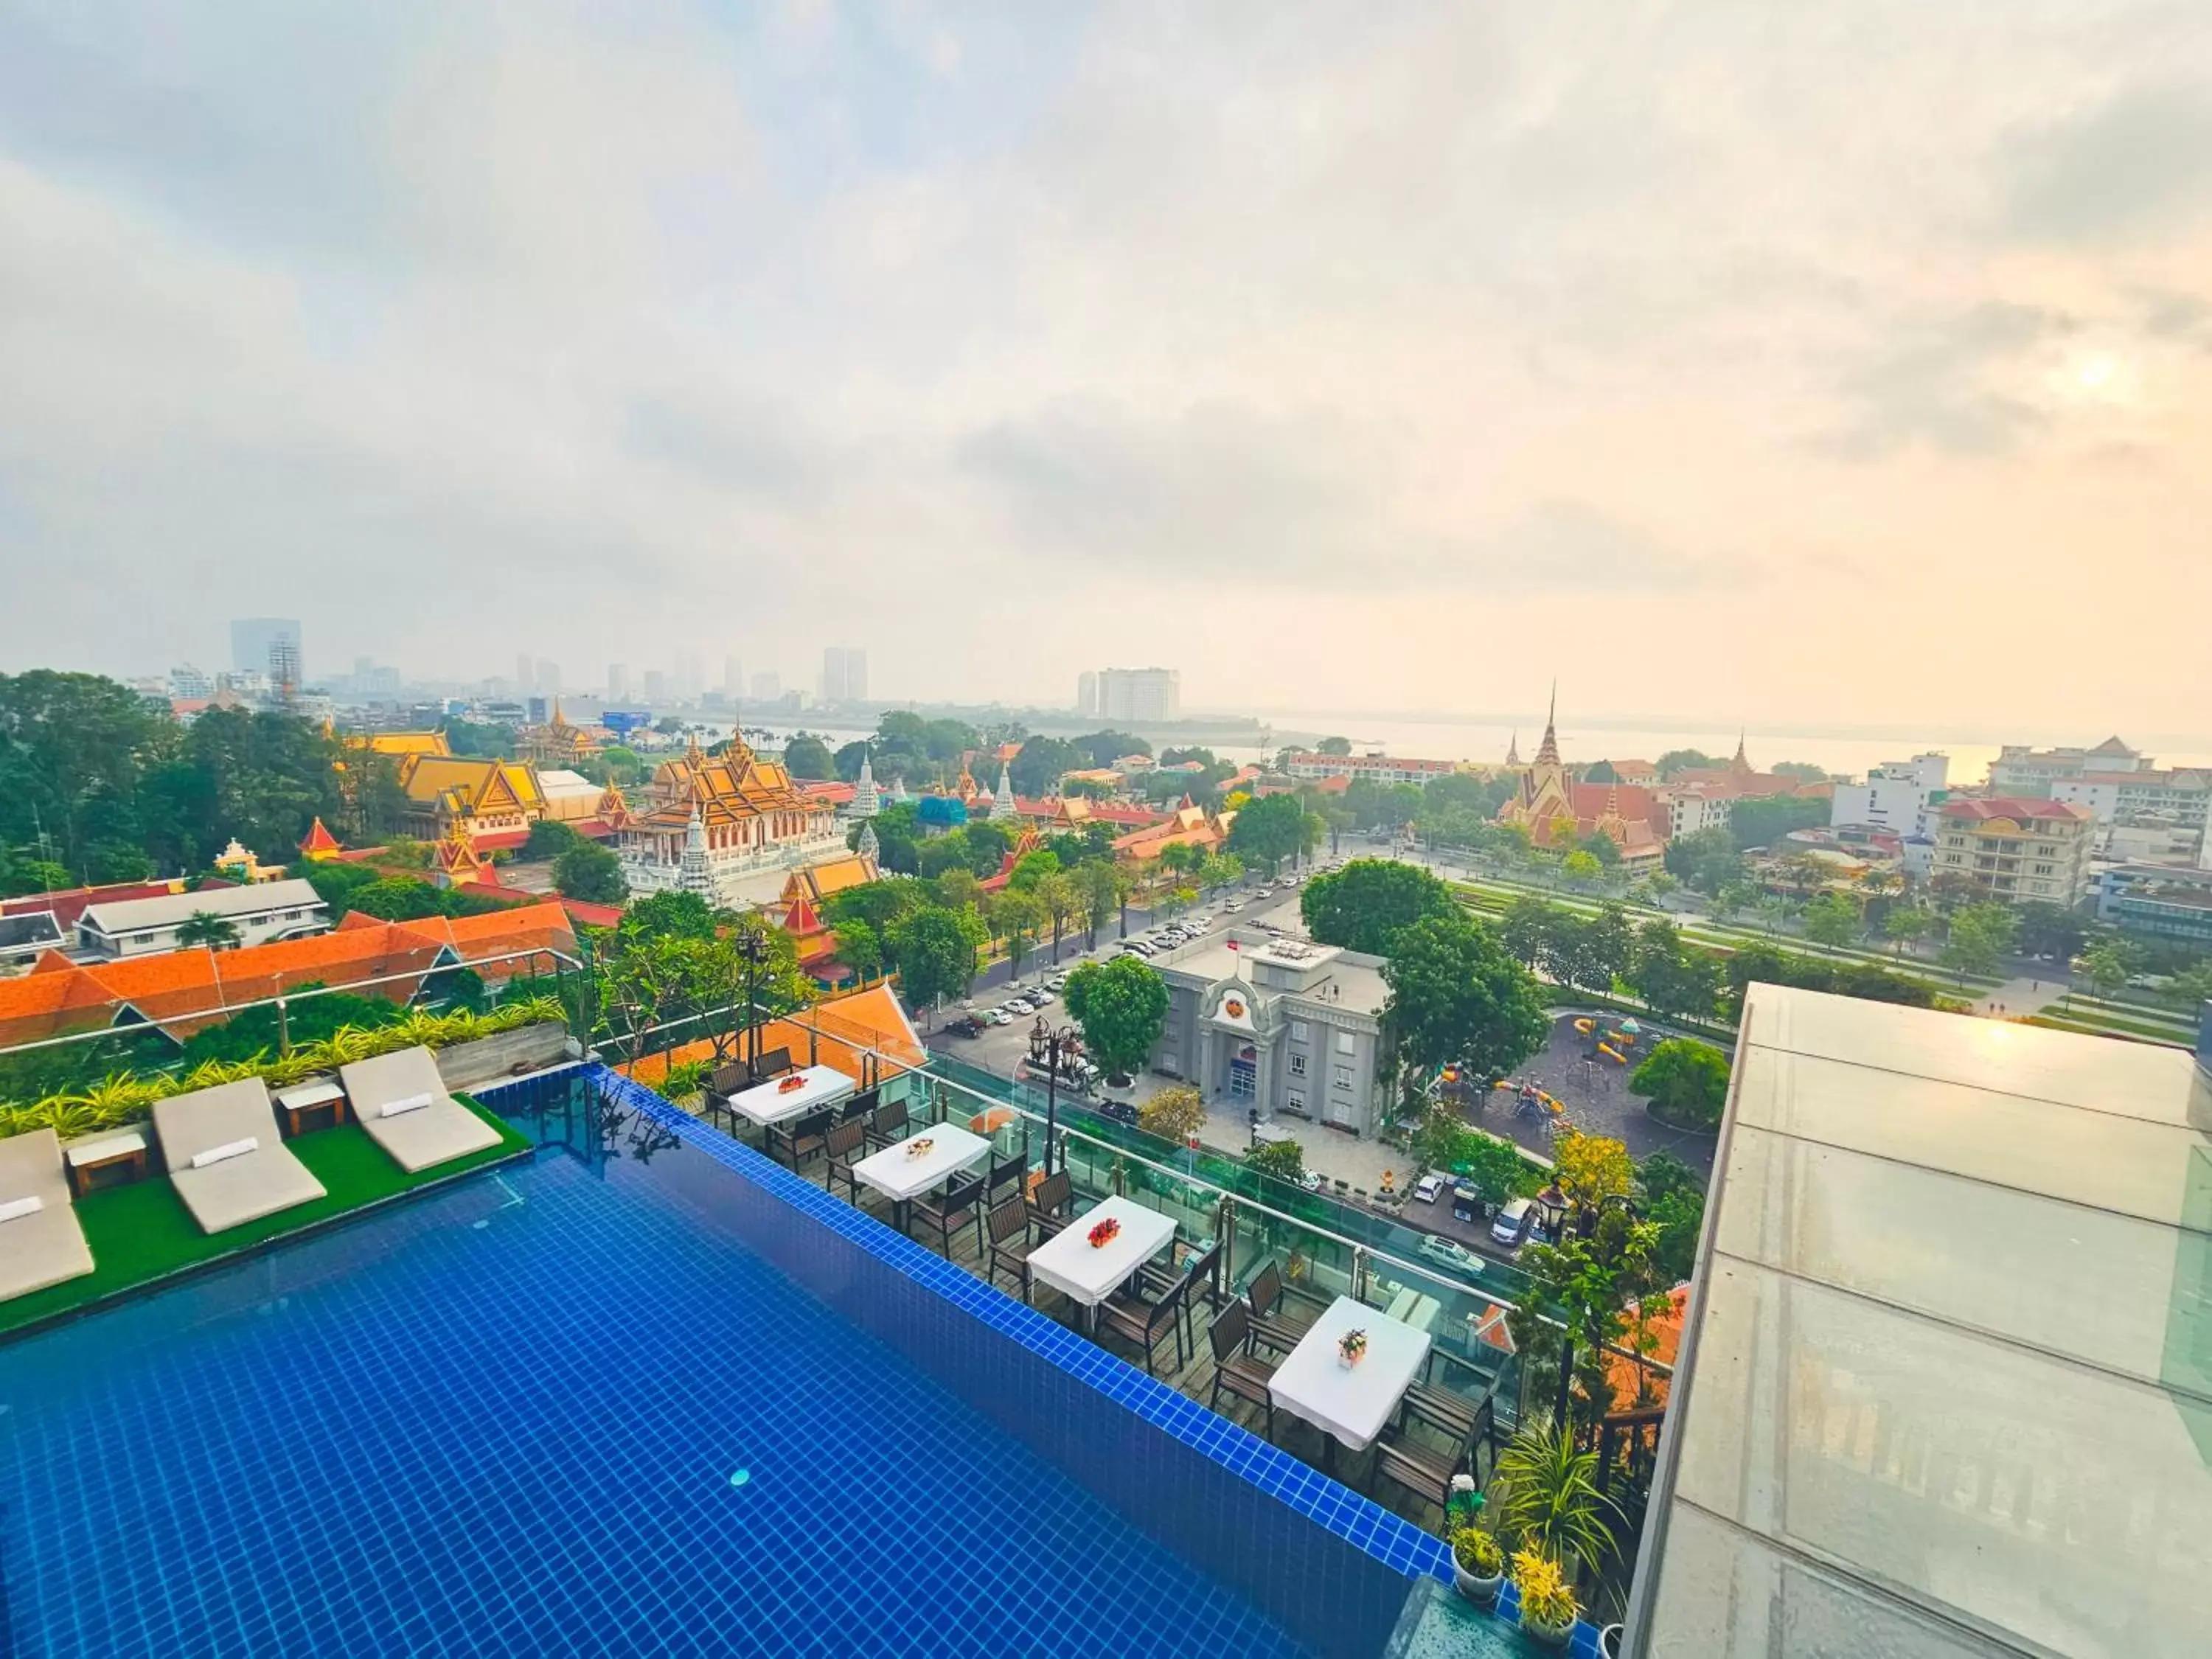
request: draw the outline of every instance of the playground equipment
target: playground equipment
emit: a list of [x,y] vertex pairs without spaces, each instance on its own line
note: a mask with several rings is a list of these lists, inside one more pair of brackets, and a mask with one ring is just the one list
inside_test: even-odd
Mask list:
[[1587,1036],[1595,1031],[1596,1022],[1593,1018],[1577,1018],[1573,1022],[1573,1026],[1577,1032]]
[[1623,1053],[1614,1048],[1608,1042],[1601,1041],[1597,1044],[1597,1052],[1618,1064],[1626,1065],[1626,1059]]

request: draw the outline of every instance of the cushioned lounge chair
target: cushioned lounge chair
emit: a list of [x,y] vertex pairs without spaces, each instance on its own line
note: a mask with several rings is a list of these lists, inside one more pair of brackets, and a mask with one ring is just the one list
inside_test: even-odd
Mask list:
[[[204,1232],[215,1234],[325,1195],[325,1189],[283,1142],[265,1084],[257,1077],[155,1103],[152,1118],[173,1185]],[[193,1160],[249,1141],[253,1146],[196,1168]]]
[[[94,1263],[73,1209],[58,1136],[52,1128],[40,1128],[0,1139],[0,1210],[24,1209],[0,1224],[0,1302],[93,1272]],[[23,1200],[38,1199],[38,1208],[29,1209]]]
[[[410,1175],[498,1145],[501,1138],[495,1128],[450,1096],[429,1049],[416,1047],[342,1066],[339,1074],[355,1120],[384,1151]],[[428,1104],[408,1105],[428,1097]]]

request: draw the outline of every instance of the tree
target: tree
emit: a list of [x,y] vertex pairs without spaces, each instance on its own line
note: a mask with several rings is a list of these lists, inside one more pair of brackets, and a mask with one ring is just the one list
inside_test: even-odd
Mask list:
[[1164,1088],[1139,1106],[1139,1127],[1147,1133],[1182,1146],[1197,1136],[1207,1116],[1203,1094],[1199,1088],[1184,1083]]
[[1015,889],[1026,891],[1036,891],[1046,878],[1060,872],[1060,861],[1050,849],[1037,848],[1022,855],[1011,873],[1009,884]]
[[2108,939],[2099,943],[2083,954],[2082,968],[2090,981],[2093,990],[2099,998],[2110,998],[2124,988],[2130,971],[2130,964],[2122,947],[2115,942]]
[[1228,844],[1231,850],[1272,874],[1281,862],[1294,856],[1305,843],[1305,808],[1294,794],[1279,794],[1255,800],[1239,811],[1231,829]]
[[1669,1124],[1709,1133],[1718,1129],[1725,1106],[1730,1070],[1728,1060],[1717,1048],[1690,1039],[1678,1038],[1662,1041],[1641,1063],[1629,1079],[1630,1092],[1649,1099],[1653,1115]]
[[1342,736],[1326,736],[1319,741],[1315,752],[1320,755],[1340,757],[1349,757],[1352,751],[1349,738]]
[[180,948],[205,947],[213,950],[223,950],[234,947],[240,943],[240,933],[235,922],[214,912],[202,910],[192,913],[177,929],[177,944]]
[[1963,980],[1966,975],[1986,976],[1996,971],[2013,946],[2017,924],[2014,913],[2002,903],[1987,902],[1968,905],[1953,916],[1941,961]]
[[1802,781],[1817,784],[1826,782],[1831,775],[1826,769],[1815,763],[1792,762],[1780,762],[1773,764],[1768,769],[1773,775],[1793,778]]
[[[1030,737],[1024,742],[1008,766],[1012,782],[1018,794],[1042,797],[1055,793],[1060,779],[1067,771],[1083,769],[1091,763],[1088,754],[1066,740],[1042,737]],[[995,790],[996,779],[978,779],[979,782]]]
[[1295,1139],[1282,1139],[1256,1146],[1245,1154],[1244,1162],[1249,1168],[1287,1184],[1297,1185],[1305,1175],[1303,1146]]
[[708,940],[716,938],[726,915],[716,911],[702,895],[690,891],[666,890],[643,896],[628,906],[619,926],[626,940],[641,941],[663,937]]
[[1479,1075],[1501,1076],[1542,1045],[1549,1030],[1540,988],[1528,970],[1507,956],[1489,932],[1460,917],[1428,917],[1401,931],[1382,973],[1390,991],[1382,1018],[1399,1058],[1409,1073],[1457,1060]]
[[1460,911],[1449,887],[1425,868],[1393,860],[1356,858],[1335,872],[1314,877],[1303,889],[1300,912],[1311,935],[1318,941],[1375,955],[1388,955],[1392,941],[1402,929],[1424,918],[1455,916]]
[[986,908],[993,930],[1006,942],[1012,972],[1018,978],[1022,972],[1024,959],[1045,924],[1045,908],[1033,894],[1010,888],[987,900]]
[[1653,1260],[1663,1281],[1678,1283],[1692,1277],[1705,1206],[1706,1182],[1705,1176],[1680,1158],[1665,1152],[1656,1152],[1638,1164],[1638,1183],[1642,1189],[1641,1207],[1644,1216],[1659,1229]]
[[1806,937],[1816,943],[1832,946],[1846,945],[1857,937],[1862,922],[1858,907],[1844,893],[1831,891],[1818,896],[1807,908],[1802,920]]
[[1569,1131],[1559,1135],[1553,1150],[1555,1182],[1572,1209],[1591,1211],[1609,1199],[1630,1193],[1635,1170],[1625,1144],[1619,1139]]
[[1896,945],[1898,955],[1901,956],[1905,945],[1926,935],[1936,923],[1933,913],[1923,908],[1910,905],[1900,905],[1892,908],[1883,921],[1883,933]]
[[1561,866],[1563,874],[1571,881],[1583,884],[1593,883],[1601,877],[1603,871],[1599,860],[1588,851],[1576,850],[1566,854]]
[[1638,996],[1656,1012],[1674,1017],[1709,1018],[1714,1012],[1723,980],[1722,964],[1709,952],[1686,945],[1674,923],[1655,918],[1638,930],[1626,978]]
[[1817,797],[1777,796],[1737,799],[1730,813],[1729,832],[1738,850],[1773,846],[1792,831],[1826,824],[1831,813],[1831,802]]
[[871,980],[881,975],[884,962],[883,942],[877,931],[863,919],[854,916],[837,923],[833,930],[837,958],[862,980]]
[[1079,865],[1073,877],[1079,889],[1089,927],[1089,946],[1096,947],[1097,930],[1119,906],[1125,902],[1130,890],[1127,875],[1110,862],[1101,860]]
[[534,860],[551,860],[584,840],[568,823],[542,818],[531,824],[523,854],[526,859]]
[[[1038,878],[1031,891],[1042,908],[1051,927],[1052,960],[1057,965],[1064,934],[1069,924],[1085,913],[1085,894],[1071,876],[1054,868]],[[1033,858],[1054,856],[1048,853],[1032,853],[1018,866],[1014,879],[1018,883],[1023,868]]]
[[883,942],[887,957],[896,967],[908,1006],[919,1007],[965,994],[974,981],[985,935],[982,923],[975,912],[925,904],[908,912],[884,932]]
[[1554,921],[1560,914],[1553,907],[1531,894],[1516,896],[1507,908],[1501,922],[1501,941],[1508,953],[1524,965],[1533,968],[1548,954]]
[[1085,962],[1070,975],[1065,991],[1066,1004],[1082,1032],[1087,1050],[1115,1081],[1125,1082],[1146,1060],[1164,1027],[1170,997],[1164,979],[1139,957],[1123,955],[1104,963]]
[[623,903],[629,892],[618,858],[611,851],[592,842],[581,842],[562,854],[555,861],[552,878],[556,890],[564,896],[586,902],[612,905]]
[[870,745],[865,739],[857,739],[842,745],[834,752],[832,761],[835,775],[842,781],[853,782],[857,781],[862,764],[869,757]]
[[2082,951],[2089,933],[2088,919],[2078,912],[2043,902],[2028,902],[2018,907],[2018,947],[2022,954],[2061,963],[2068,962]]
[[1707,770],[1717,769],[1723,763],[1693,747],[1664,751],[1654,764],[1662,779],[1672,779],[1684,770]]
[[810,733],[799,732],[787,741],[783,754],[784,764],[790,775],[796,780],[827,780],[834,777],[836,770],[833,757],[827,745],[820,738]]

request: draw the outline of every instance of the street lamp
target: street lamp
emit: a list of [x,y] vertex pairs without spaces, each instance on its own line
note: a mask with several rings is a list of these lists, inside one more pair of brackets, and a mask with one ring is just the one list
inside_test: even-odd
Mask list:
[[746,995],[744,1030],[740,1046],[744,1054],[748,1079],[751,1076],[757,1057],[757,973],[767,951],[765,938],[757,930],[741,928],[735,945],[738,955],[746,965]]
[[1083,1051],[1079,1035],[1072,1025],[1053,1030],[1041,1013],[1033,1025],[1029,1040],[1029,1057],[1032,1064],[1045,1066],[1048,1081],[1047,1138],[1042,1161],[1042,1173],[1048,1177],[1054,1171],[1054,1156],[1056,1139],[1056,1109],[1057,1082],[1063,1057],[1073,1058]]

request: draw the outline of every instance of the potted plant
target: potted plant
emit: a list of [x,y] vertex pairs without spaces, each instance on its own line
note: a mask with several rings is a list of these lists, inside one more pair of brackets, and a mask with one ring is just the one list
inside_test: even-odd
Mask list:
[[1470,1601],[1486,1607],[1494,1605],[1504,1582],[1504,1559],[1502,1549],[1494,1537],[1477,1527],[1465,1526],[1452,1532],[1449,1541],[1455,1561],[1455,1584],[1460,1594]]
[[1560,1565],[1533,1548],[1523,1547],[1513,1558],[1513,1577],[1518,1590],[1522,1629],[1533,1639],[1547,1646],[1564,1648],[1571,1634],[1579,1608]]
[[1599,1650],[1602,1659],[1619,1659],[1624,1632],[1622,1624],[1616,1622],[1607,1626],[1600,1632]]

